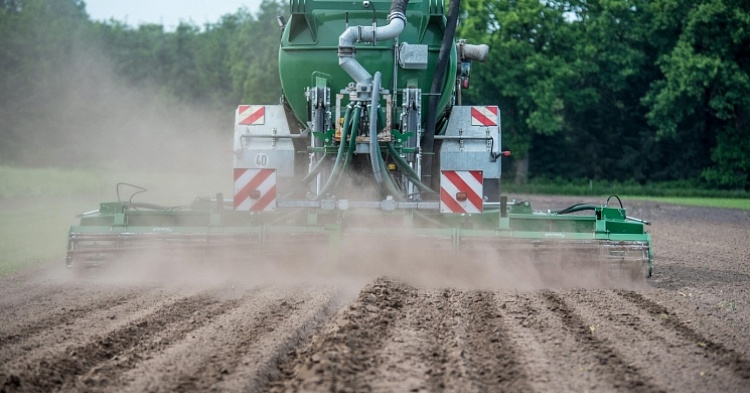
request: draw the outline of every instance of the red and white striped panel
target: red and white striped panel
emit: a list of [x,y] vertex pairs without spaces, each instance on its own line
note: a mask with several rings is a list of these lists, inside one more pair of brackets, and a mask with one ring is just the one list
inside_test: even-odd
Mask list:
[[263,125],[265,121],[265,106],[259,105],[239,105],[237,109],[236,116],[236,124],[241,125]]
[[234,209],[237,211],[251,211],[255,212],[266,211],[271,211],[276,209],[276,169],[258,169],[234,168]]
[[472,126],[498,126],[498,106],[471,106],[471,116]]
[[[483,171],[477,170],[465,170],[459,171],[441,170],[440,207],[440,213],[481,213],[483,208]],[[466,199],[463,201],[458,201],[457,194],[461,192],[466,193]]]

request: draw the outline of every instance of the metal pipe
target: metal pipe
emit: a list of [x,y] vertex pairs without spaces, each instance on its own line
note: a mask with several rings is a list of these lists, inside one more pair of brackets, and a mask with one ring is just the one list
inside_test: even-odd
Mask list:
[[318,160],[313,167],[306,176],[302,180],[299,185],[304,185],[311,181],[313,177],[317,176],[321,169],[322,171],[324,161],[327,161],[328,156],[325,152],[322,157]]
[[339,36],[338,55],[339,59],[339,64],[356,83],[369,84],[372,80],[372,76],[355,58],[355,49],[354,44],[357,42],[372,42],[378,40],[385,40],[394,38],[400,35],[406,23],[406,18],[405,13],[408,0],[394,0],[391,5],[390,12],[388,16],[388,25],[378,27],[368,26],[351,26],[345,29],[343,33]]
[[488,55],[489,50],[489,46],[485,44],[476,45],[472,44],[466,44],[462,44],[461,52],[460,56],[462,60],[475,61],[484,62]]

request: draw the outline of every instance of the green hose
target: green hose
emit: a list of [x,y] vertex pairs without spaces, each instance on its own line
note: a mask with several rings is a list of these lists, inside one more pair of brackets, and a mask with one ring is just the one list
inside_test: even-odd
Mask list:
[[403,201],[403,197],[401,192],[392,177],[383,158],[378,144],[376,150],[380,167],[382,172],[384,173],[384,178],[385,188],[388,194],[392,195],[396,201]]
[[346,146],[345,141],[351,127],[348,127],[350,118],[352,113],[352,105],[348,105],[347,108],[344,120],[344,126],[342,129],[341,139],[332,171],[326,183],[317,196],[316,196],[315,200],[321,200],[332,188],[334,184],[336,184],[341,173],[345,148]]
[[[330,157],[327,152],[324,152],[323,155],[304,178],[298,183],[301,185],[305,185],[311,181],[323,168],[324,161],[328,161],[326,159]],[[344,123],[344,128],[348,127],[348,124]]]
[[[351,126],[349,133],[348,149],[346,155],[343,165],[342,174],[346,172],[352,160],[354,153],[356,149],[356,141],[357,133],[359,126],[359,120],[361,113],[361,107],[357,105],[354,109],[352,117]],[[336,190],[343,176],[340,176],[334,186],[333,190]]]
[[387,144],[389,152],[394,159],[397,165],[402,171],[407,178],[421,190],[428,193],[437,193],[420,181],[418,174],[414,170],[398,153],[392,143]]
[[[324,162],[331,156],[326,152],[324,152],[323,155],[304,178],[298,183],[301,185],[305,185],[311,181],[324,167]],[[344,128],[349,127],[345,122]]]

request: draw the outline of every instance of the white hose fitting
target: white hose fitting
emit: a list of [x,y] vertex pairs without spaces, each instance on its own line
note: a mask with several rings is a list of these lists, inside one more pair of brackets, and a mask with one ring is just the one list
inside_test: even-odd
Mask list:
[[404,28],[406,23],[406,17],[404,13],[395,11],[389,14],[388,19],[389,23],[387,25],[373,28],[372,26],[350,26],[339,37],[339,46],[338,51],[339,63],[342,68],[355,82],[370,85],[372,82],[372,76],[355,58],[356,51],[354,46],[356,42],[371,42],[379,40],[386,40],[394,38],[400,35]]

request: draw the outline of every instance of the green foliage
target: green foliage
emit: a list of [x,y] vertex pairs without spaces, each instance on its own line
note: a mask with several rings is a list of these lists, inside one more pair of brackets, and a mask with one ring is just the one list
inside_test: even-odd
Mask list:
[[519,0],[467,0],[465,20],[461,26],[460,35],[474,42],[488,43],[491,47],[489,64],[477,65],[473,74],[475,90],[463,93],[471,104],[500,104],[503,115],[504,146],[514,152],[514,157],[506,163],[506,178],[522,176],[558,176],[570,179],[581,177],[594,179],[635,180],[639,183],[680,179],[701,179],[713,187],[746,189],[750,187],[747,150],[750,98],[750,3],[737,0],[584,0],[543,2]]
[[256,23],[246,23],[239,30],[235,39],[231,40],[229,46],[231,65],[230,72],[235,85],[240,93],[240,97],[246,102],[269,104],[277,104],[281,96],[281,91],[278,67],[278,50],[281,32],[275,18],[286,13],[284,9],[277,1],[265,0],[261,4]]
[[746,198],[708,197],[655,197],[633,196],[622,196],[623,199],[630,200],[634,199],[645,200],[667,203],[681,205],[722,208],[729,209],[733,209],[750,210],[750,199]]
[[566,88],[577,72],[573,67],[572,60],[566,52],[566,46],[573,44],[572,38],[565,28],[564,7],[557,3],[528,0],[505,1],[497,0],[470,0],[463,3],[467,17],[463,20],[458,33],[460,37],[476,43],[486,43],[492,48],[487,62],[474,68],[473,74],[482,88],[469,90],[464,94],[468,102],[499,104],[502,108],[505,143],[510,144],[518,156],[525,156],[531,147],[534,133],[549,135],[559,133],[565,125],[565,102],[568,94],[574,93]]
[[205,25],[203,29],[188,23],[181,23],[174,32],[166,32],[161,25],[143,25],[133,28],[116,21],[96,24],[101,45],[112,59],[119,74],[125,76],[131,83],[146,86],[159,86],[163,95],[180,101],[209,104],[217,110],[226,110],[240,103],[276,103],[281,95],[277,64],[279,35],[268,33],[279,29],[274,18],[279,15],[284,15],[285,11],[279,3],[271,0],[264,0],[256,17],[243,8],[232,14],[224,15],[218,23]]
[[747,157],[750,150],[750,127],[744,127],[740,131],[729,125],[722,134],[718,135],[718,141],[717,146],[712,152],[712,159],[717,164],[704,170],[703,175],[709,184],[717,187],[735,189],[743,189],[747,190],[750,186],[750,158]]
[[651,182],[643,184],[632,181],[618,181],[582,179],[583,178],[572,179],[559,177],[553,178],[538,177],[523,185],[513,184],[503,184],[503,193],[508,193],[560,195],[603,196],[614,194],[647,197],[696,198],[726,198],[741,199],[750,201],[750,194],[745,191],[731,191],[714,189],[696,180],[679,180],[664,182]]
[[[703,142],[707,142],[714,165],[703,170],[703,175],[710,183],[720,187],[749,189],[750,183],[750,158],[747,154],[750,125],[748,109],[750,105],[750,58],[748,48],[750,44],[750,5],[747,1],[724,0],[707,0],[695,2],[683,19],[666,25],[677,25],[678,36],[674,47],[665,49],[658,62],[665,79],[655,81],[644,102],[651,108],[647,116],[650,123],[656,127],[660,137],[672,137],[686,131],[698,134]],[[665,0],[666,9],[673,4]]]
[[[750,190],[750,51],[750,2],[739,0],[464,0],[458,36],[476,44],[485,43],[491,46],[488,62],[473,66],[471,89],[463,92],[464,104],[499,105],[502,111],[503,145],[514,154],[504,162],[505,179],[548,178],[632,181],[639,185],[689,179],[702,187],[732,190]],[[182,22],[173,32],[159,25],[130,26],[118,21],[90,22],[82,0],[0,0],[0,164],[61,165],[64,156],[76,158],[76,164],[87,165],[79,157],[87,151],[97,151],[89,160],[106,159],[110,148],[92,149],[99,130],[115,123],[130,131],[144,119],[176,106],[208,108],[216,118],[226,119],[238,103],[277,103],[281,93],[277,67],[279,32],[274,18],[289,11],[277,1],[265,0],[256,15],[242,9],[204,27]],[[125,107],[136,103],[153,111],[137,116],[110,114],[111,119],[93,120],[112,108],[114,101]],[[112,133],[106,142],[119,148],[131,137],[123,132]],[[187,138],[200,129],[220,127],[184,127]],[[110,91],[122,96],[117,102]],[[141,95],[127,89],[142,89]]]
[[36,136],[29,134],[25,126],[26,120],[38,116],[39,105],[51,104],[44,92],[53,91],[68,82],[68,76],[58,71],[61,63],[73,62],[73,54],[81,45],[89,30],[88,19],[84,9],[84,2],[77,0],[23,0],[9,1],[5,0],[0,8],[0,104],[0,159],[16,158],[15,146],[32,142]]
[[[0,5],[0,87],[0,164],[84,166],[110,161],[112,150],[137,152],[134,142],[152,139],[154,146],[169,133],[193,139],[206,130],[227,130],[225,124],[231,124],[231,112],[239,103],[277,103],[281,93],[277,70],[278,36],[267,32],[276,30],[275,17],[285,12],[275,1],[265,0],[257,17],[243,9],[223,17],[219,22],[201,27],[182,22],[174,31],[165,31],[163,26],[154,24],[130,26],[118,21],[91,22],[86,14],[84,2],[79,0],[3,0]],[[168,146],[175,146],[175,138]]]

